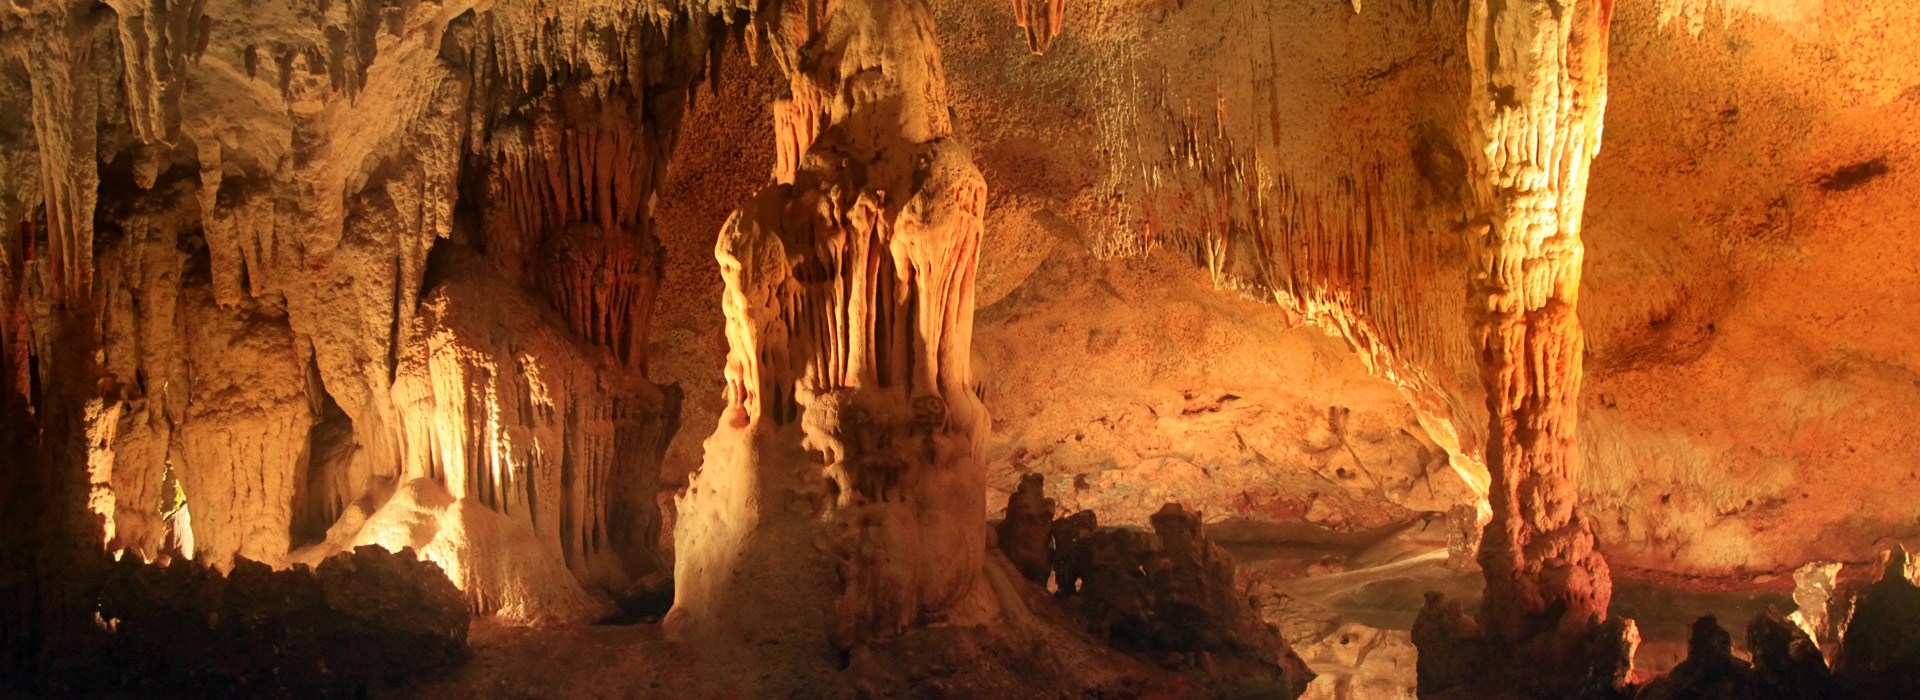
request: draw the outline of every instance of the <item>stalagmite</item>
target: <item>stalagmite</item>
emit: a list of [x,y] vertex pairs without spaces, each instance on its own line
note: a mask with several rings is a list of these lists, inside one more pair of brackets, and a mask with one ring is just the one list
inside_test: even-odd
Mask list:
[[1771,609],[1755,617],[1748,626],[1746,644],[1753,661],[1752,695],[1763,698],[1819,700],[1840,697],[1840,692],[1827,662],[1814,639],[1788,618]]
[[[1272,626],[1259,617],[1235,582],[1233,557],[1205,536],[1204,515],[1170,502],[1151,516],[1152,532],[1128,529],[1081,531],[1069,538],[1055,538],[1060,562],[1072,562],[1059,579],[1059,595],[1090,633],[1121,650],[1173,669],[1192,664],[1210,696],[1296,698],[1302,694],[1315,676]],[[1056,521],[1056,533],[1071,532],[1092,524],[1090,511]]]
[[1052,572],[1054,555],[1051,533],[1055,504],[1044,496],[1044,476],[1036,474],[1024,476],[1016,493],[1008,499],[1005,516],[996,529],[996,545],[1026,578],[1045,586]]
[[986,549],[984,471],[980,451],[988,421],[970,371],[973,288],[986,186],[964,147],[953,138],[931,17],[921,0],[809,3],[794,23],[796,53],[783,59],[793,83],[787,114],[818,115],[779,137],[818,134],[817,139],[782,144],[782,152],[805,153],[787,182],[765,189],[732,216],[716,247],[726,288],[728,406],[706,447],[706,459],[679,500],[675,605],[666,622],[674,635],[724,646],[778,641],[788,654],[819,657],[930,622],[984,620],[993,612],[981,575]]
[[200,560],[224,567],[236,555],[271,564],[284,564],[289,550],[296,469],[302,464],[312,418],[305,391],[305,361],[296,352],[293,336],[285,321],[250,309],[220,310],[204,292],[184,306],[190,316],[187,346],[191,384],[176,471],[193,513],[194,539]]
[[1732,700],[1745,697],[1752,668],[1749,662],[1734,656],[1731,635],[1710,615],[1697,619],[1691,628],[1687,659],[1674,668],[1673,672],[1645,686],[1636,696],[1648,700],[1676,700],[1680,698],[1704,698]]
[[1920,588],[1911,580],[1909,554],[1903,547],[1897,547],[1887,553],[1879,580],[1863,588],[1853,602],[1851,620],[1834,659],[1834,678],[1842,688],[1862,698],[1897,697],[1911,693],[1920,683]]

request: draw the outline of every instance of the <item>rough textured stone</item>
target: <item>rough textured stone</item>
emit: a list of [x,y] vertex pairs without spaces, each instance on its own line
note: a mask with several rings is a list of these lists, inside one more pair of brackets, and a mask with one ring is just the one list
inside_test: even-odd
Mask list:
[[1753,670],[1749,693],[1751,697],[1768,699],[1807,698],[1811,700],[1842,697],[1841,692],[1820,649],[1806,632],[1787,617],[1769,611],[1751,620],[1747,632],[1746,646],[1752,658]]
[[1023,477],[1019,489],[1007,500],[1005,517],[997,526],[996,545],[1020,571],[1025,578],[1042,586],[1046,586],[1054,568],[1053,518],[1054,508],[1052,501],[1044,496],[1045,476],[1034,474]]
[[740,208],[722,231],[715,251],[726,287],[728,405],[706,446],[705,460],[678,500],[675,555],[676,604],[665,623],[682,639],[738,647],[743,640],[779,640],[788,653],[821,657],[937,620],[978,624],[996,613],[981,577],[987,542],[984,468],[979,451],[988,419],[970,368],[974,278],[987,187],[963,145],[953,136],[931,16],[920,3],[836,3],[789,10],[779,55],[790,71],[790,96],[776,106],[776,182]]
[[1305,663],[1259,615],[1237,584],[1231,557],[1205,537],[1200,515],[1169,503],[1153,517],[1154,530],[1108,529],[1085,534],[1072,525],[1055,531],[1075,533],[1070,541],[1055,540],[1059,561],[1074,561],[1072,573],[1056,580],[1078,582],[1073,589],[1062,583],[1060,594],[1094,635],[1119,649],[1170,669],[1193,669],[1217,694],[1298,698],[1313,678]]
[[[1920,122],[1914,17],[1896,4],[1762,1],[1305,3],[1035,0],[599,0],[490,3],[38,1],[0,15],[0,436],[5,452],[0,623],[9,651],[92,635],[86,585],[108,558],[297,565],[369,542],[414,547],[453,575],[472,610],[519,622],[583,619],[631,590],[659,596],[679,538],[703,558],[753,513],[792,523],[833,511],[771,576],[809,588],[742,586],[774,600],[836,600],[794,618],[846,645],[966,619],[995,634],[1044,629],[1013,566],[1074,596],[1097,564],[1084,547],[1047,561],[1047,542],[1099,541],[1091,517],[1039,527],[1035,502],[1140,528],[1170,499],[1213,515],[1209,531],[1248,546],[1342,548],[1301,568],[1321,574],[1438,554],[1487,570],[1491,592],[1473,627],[1440,601],[1415,638],[1612,693],[1629,679],[1633,626],[1609,616],[1602,548],[1615,565],[1684,587],[1773,589],[1806,561],[1869,561],[1883,538],[1912,534],[1914,332],[1914,159]],[[689,424],[723,426],[748,393],[799,428],[778,440],[803,497],[716,508],[745,492],[709,470],[685,514],[672,501],[708,453],[696,439],[670,445],[682,404],[668,380],[685,382]],[[905,396],[850,398],[833,366],[886,337],[940,337],[913,352]],[[1866,580],[1806,569],[1796,621],[1835,654]],[[1758,674],[1812,675],[1805,646],[1771,619],[1750,629]],[[884,319],[829,286],[893,278],[898,305],[928,312]],[[902,505],[888,482],[922,465],[964,464]],[[980,517],[1015,492],[1027,506],[1002,535],[1004,568]],[[870,233],[875,271],[830,280],[850,241]],[[766,301],[760,271],[785,268],[783,306],[723,309],[728,300]],[[727,334],[764,336],[729,369]],[[747,365],[779,380],[735,391]],[[1608,146],[1596,157],[1603,101]]]
[[1908,568],[1909,558],[1903,547],[1888,552],[1881,579],[1860,592],[1852,607],[1851,618],[1834,660],[1834,674],[1841,686],[1861,697],[1899,697],[1920,686],[1920,587],[1912,582]]
[[1665,700],[1681,698],[1698,698],[1702,700],[1731,700],[1748,697],[1752,683],[1752,665],[1747,661],[1733,656],[1731,635],[1711,616],[1705,616],[1694,623],[1686,660],[1674,668],[1671,673],[1648,684],[1635,697],[1651,700]]
[[428,677],[464,661],[469,615],[463,594],[451,584],[436,565],[416,559],[410,549],[396,554],[379,547],[365,547],[329,558],[313,569],[278,570],[241,557],[229,573],[183,559],[164,565],[143,564],[130,557],[110,569],[101,590],[98,619],[105,636],[102,658],[110,660],[73,675],[70,689],[84,692],[138,692],[163,694],[232,693],[297,696],[355,697],[377,688]]

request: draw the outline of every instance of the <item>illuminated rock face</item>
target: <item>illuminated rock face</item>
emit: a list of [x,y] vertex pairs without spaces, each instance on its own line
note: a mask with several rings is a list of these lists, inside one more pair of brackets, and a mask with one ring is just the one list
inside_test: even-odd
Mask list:
[[[1590,0],[1565,9],[1543,3],[1474,3],[1468,13],[1468,56],[1472,71],[1472,192],[1485,217],[1472,290],[1482,379],[1487,397],[1491,517],[1478,556],[1487,583],[1476,631],[1445,619],[1459,614],[1432,597],[1422,615],[1432,633],[1415,635],[1422,652],[1422,694],[1436,694],[1456,686],[1514,689],[1548,695],[1624,684],[1617,662],[1631,669],[1632,646],[1604,641],[1628,634],[1621,626],[1604,627],[1611,595],[1609,572],[1587,521],[1577,512],[1579,454],[1576,446],[1584,341],[1576,310],[1583,250],[1579,235],[1590,163],[1599,146],[1606,87],[1606,49],[1612,0]],[[1439,671],[1477,653],[1494,680]],[[1625,655],[1592,654],[1595,646],[1608,652],[1625,647]]]
[[[999,567],[978,518],[1031,473],[1054,477],[1000,535],[1009,560],[1037,579],[1049,566],[1035,516],[1046,500],[1138,527],[1169,499],[1206,512],[1348,534],[1431,519],[1491,519],[1481,556],[1493,594],[1477,620],[1437,604],[1422,640],[1515,643],[1541,668],[1564,666],[1574,639],[1609,654],[1584,676],[1616,682],[1632,627],[1605,621],[1607,565],[1754,578],[1822,558],[1856,561],[1911,525],[1912,438],[1915,286],[1914,133],[1920,133],[1913,19],[1882,3],[1626,3],[1612,59],[1603,59],[1608,3],[1252,2],[581,0],[490,3],[41,2],[0,15],[0,439],[11,459],[1,480],[0,559],[33,565],[0,573],[0,600],[68,589],[56,550],[157,559],[176,549],[220,570],[240,556],[278,565],[308,563],[362,543],[415,547],[459,583],[472,610],[518,621],[580,619],[641,572],[674,567],[651,543],[664,535],[684,546],[681,629],[689,635],[751,633],[845,648],[934,622],[985,618],[978,572]],[[774,183],[733,218],[669,232],[653,221],[675,155],[770,151]],[[680,144],[681,116],[732,57],[769,57],[788,84],[771,122]],[[657,520],[657,467],[680,407],[669,380],[687,380],[713,441],[682,440],[680,474],[707,463],[683,500],[685,529]],[[676,302],[711,320],[661,344],[656,310],[667,258],[691,250],[717,288]],[[744,195],[680,191],[730,210]],[[1608,150],[1589,170],[1608,98]],[[748,89],[744,111],[765,112],[766,93]],[[1293,343],[1300,323],[1333,338]],[[1222,300],[1215,284],[1268,305]],[[738,609],[788,625],[730,620]]]
[[147,560],[177,550],[223,570],[237,555],[276,566],[314,562],[359,543],[415,547],[456,578],[474,610],[516,621],[580,617],[642,573],[666,568],[654,553],[656,464],[677,423],[678,393],[646,378],[649,316],[662,269],[649,213],[689,94],[725,38],[759,30],[744,3],[528,3],[496,8],[430,5],[277,12],[219,2],[199,5],[43,5],[8,16],[9,53],[24,59],[0,88],[0,102],[22,118],[0,127],[4,275],[8,431],[35,446],[35,469],[9,474],[52,540],[105,542],[109,550]]
[[1576,445],[1584,340],[1576,311],[1583,249],[1579,238],[1589,165],[1599,146],[1606,87],[1607,36],[1612,0],[1591,0],[1558,10],[1545,3],[1476,3],[1470,11],[1468,53],[1473,72],[1473,190],[1476,203],[1488,218],[1473,285],[1482,376],[1490,421],[1487,456],[1493,517],[1479,551],[1489,586],[1482,621],[1499,637],[1518,640],[1534,633],[1541,615],[1557,609],[1562,632],[1581,632],[1593,617],[1604,621],[1611,591],[1606,564],[1596,551],[1590,525],[1577,513],[1579,456]]
[[[1880,8],[1838,3],[1684,2],[1615,4],[1604,148],[1593,162],[1582,226],[1583,270],[1578,312],[1587,340],[1577,445],[1587,464],[1576,482],[1591,524],[1613,566],[1719,576],[1787,572],[1811,560],[1872,558],[1876,539],[1912,520],[1903,491],[1920,451],[1899,417],[1914,413],[1915,335],[1896,319],[1912,316],[1912,270],[1885,261],[1912,257],[1920,243],[1901,234],[1915,225],[1912,133],[1920,122],[1912,19]],[[1361,9],[1278,3],[1135,3],[1104,17],[1069,2],[1066,32],[1043,57],[1028,56],[1009,4],[935,0],[945,34],[1009,35],[998,43],[950,41],[945,48],[956,108],[995,195],[988,230],[1020,244],[985,246],[982,300],[993,300],[1031,271],[1065,266],[1061,249],[1187,254],[1221,287],[1272,302],[1271,316],[1294,315],[1351,343],[1369,371],[1402,387],[1422,427],[1485,492],[1486,404],[1467,289],[1476,258],[1466,157],[1471,154],[1466,3],[1368,2]],[[1115,283],[1140,323],[1201,336],[1196,309],[1135,294]],[[1059,401],[1054,385],[996,384],[1003,361],[982,372],[998,422],[1015,415],[1013,404]],[[1228,350],[1208,335],[1205,352],[1146,355],[1148,369],[1174,365],[1186,355],[1256,357],[1259,351]],[[1002,344],[997,308],[982,304],[981,347]],[[1038,274],[1026,290],[1043,299],[1078,293]],[[1231,490],[1197,505],[1218,514],[1233,506]],[[1053,441],[1026,440],[1010,446],[1037,452]],[[1072,482],[1050,472],[1051,496]],[[1018,436],[1016,420],[988,443]],[[992,479],[1011,490],[1018,476]]]
[[834,3],[798,28],[790,99],[780,106],[780,154],[805,153],[769,187],[734,213],[715,249],[725,283],[728,405],[678,506],[675,605],[666,622],[681,638],[736,642],[774,639],[812,650],[827,640],[842,649],[929,622],[983,620],[992,609],[981,579],[986,548],[985,475],[980,449],[988,421],[970,370],[974,278],[987,188],[964,147],[952,139],[930,16],[919,2]]
[[488,265],[475,256],[449,256],[450,273],[422,300],[393,391],[409,446],[399,481],[401,491],[357,527],[339,527],[333,535],[348,542],[414,547],[441,564],[460,587],[474,596],[475,612],[516,620],[573,619],[598,608],[584,589],[619,591],[652,565],[648,557],[652,470],[673,428],[679,393],[654,386],[604,348],[580,346],[557,317],[523,290],[484,273]]

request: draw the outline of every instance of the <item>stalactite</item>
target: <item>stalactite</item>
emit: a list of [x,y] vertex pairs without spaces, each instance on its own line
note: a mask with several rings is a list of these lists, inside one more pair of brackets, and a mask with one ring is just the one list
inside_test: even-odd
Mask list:
[[[1260,147],[1235,137],[1217,117],[1209,122],[1190,116],[1179,119],[1165,159],[1144,158],[1146,173],[1124,181],[1141,195],[1137,214],[1148,241],[1178,249],[1209,269],[1217,284],[1275,303],[1295,316],[1346,340],[1370,372],[1401,387],[1421,413],[1424,423],[1451,455],[1470,454],[1480,428],[1458,422],[1468,407],[1453,404],[1471,373],[1459,360],[1473,356],[1468,335],[1458,332],[1459,296],[1430,291],[1467,286],[1457,231],[1433,230],[1435,224],[1417,214],[1413,173],[1374,162],[1341,169],[1354,175],[1320,180],[1301,178],[1276,170],[1260,156]],[[1412,490],[1440,497],[1408,506],[1443,509],[1455,501],[1476,500],[1485,491],[1485,480],[1467,460],[1453,459],[1422,478],[1434,488]]]
[[[505,95],[479,86],[546,84],[562,76],[645,95],[646,131],[599,130],[626,139],[646,179],[622,202],[635,244],[579,245],[554,257],[552,287],[588,302],[570,311],[582,333],[638,366],[644,363],[646,317],[660,258],[644,213],[672,145],[672,125],[728,28],[757,24],[747,0],[651,4],[532,2],[474,8],[349,0],[293,12],[181,0],[105,4],[35,3],[8,14],[4,50],[14,64],[0,87],[0,105],[23,115],[0,125],[0,220],[0,348],[0,438],[28,464],[3,476],[8,525],[37,536],[6,553],[27,572],[0,576],[0,595],[40,614],[5,614],[5,673],[14,669],[14,625],[90,629],[85,591],[60,589],[102,561],[101,542],[138,560],[175,544],[219,567],[238,555],[278,564],[323,555],[397,523],[417,522],[422,503],[443,503],[447,531],[426,554],[463,565],[455,574],[483,610],[538,580],[615,589],[651,563],[653,468],[677,419],[674,398],[616,362],[573,362],[564,382],[544,373],[581,347],[532,357],[516,346],[485,344],[501,377],[522,377],[519,393],[570,408],[545,436],[511,424],[492,434],[514,458],[558,464],[557,481],[485,483],[501,512],[454,498],[431,477],[401,483],[402,465],[432,449],[408,422],[424,411],[399,378],[435,243],[453,237],[461,169]],[[337,400],[348,465],[332,469],[317,506],[293,506],[314,439],[315,390]],[[584,193],[612,193],[606,174],[629,165],[602,158],[625,147],[581,142],[560,166],[592,165]],[[95,210],[151,187],[191,222]],[[308,510],[339,516],[322,543],[290,554],[291,529],[313,536]],[[601,200],[579,203],[577,222],[614,220]],[[26,656],[58,657],[34,631]],[[580,266],[615,268],[618,280],[588,278]],[[515,487],[528,493],[519,511],[509,505]],[[514,530],[523,510],[539,530]]]
[[[646,328],[662,260],[648,214],[684,104],[677,96],[698,74],[682,56],[705,56],[712,48],[703,22],[601,4],[554,8],[534,3],[495,9],[449,25],[437,55],[456,72],[428,100],[406,154],[349,203],[336,260],[358,264],[381,252],[395,282],[385,308],[356,316],[392,324],[350,336],[332,327],[313,336],[322,380],[352,421],[369,479],[322,543],[299,553],[304,560],[365,542],[416,547],[446,567],[479,611],[521,621],[576,617],[596,608],[591,591],[618,591],[652,566],[654,470],[677,423],[678,390],[653,385],[644,378]],[[331,301],[365,306],[371,296],[322,285],[318,294],[288,290],[289,309],[298,320]],[[471,244],[491,262],[462,258],[428,279],[427,248],[438,237],[450,256]],[[477,229],[456,230],[450,209],[458,193],[477,203]],[[407,237],[391,252],[364,250],[388,229],[435,233]],[[470,266],[501,273],[499,281],[447,275]],[[558,323],[522,297],[530,291],[557,313]],[[342,364],[342,359],[384,356],[388,363]],[[386,89],[375,72],[360,97]],[[496,316],[481,310],[490,303],[507,308]]]
[[[1232,35],[1207,74],[1169,74],[1165,67],[1121,53],[1109,79],[1099,80],[1100,100],[1112,105],[1094,123],[1100,143],[1111,150],[1109,169],[1099,186],[1104,234],[1092,237],[1096,255],[1139,255],[1162,245],[1180,251],[1210,271],[1216,286],[1275,303],[1295,322],[1313,324],[1346,341],[1374,375],[1395,383],[1415,408],[1421,424],[1450,458],[1435,461],[1400,504],[1418,510],[1446,510],[1456,503],[1484,501],[1487,480],[1476,454],[1484,440],[1471,335],[1458,320],[1465,312],[1461,289],[1468,285],[1464,223],[1471,207],[1454,190],[1464,188],[1464,175],[1437,192],[1433,182],[1451,175],[1421,163],[1405,164],[1407,150],[1453,153],[1454,130],[1436,128],[1421,140],[1388,138],[1377,144],[1321,152],[1295,144],[1285,130],[1287,106],[1284,32],[1277,30],[1275,10],[1262,3],[1242,3],[1222,12],[1253,31]],[[1444,3],[1408,2],[1369,9],[1371,13],[1405,15],[1410,22],[1440,26],[1465,25],[1459,11]],[[1446,70],[1455,59],[1451,52],[1423,51],[1438,64],[1423,92],[1465,94],[1465,65],[1453,76]],[[1217,83],[1213,75],[1249,76],[1248,85]]]
[[645,369],[647,317],[662,270],[658,242],[645,215],[646,203],[661,175],[657,143],[671,135],[672,126],[648,122],[642,98],[611,95],[595,96],[581,86],[555,87],[534,100],[532,122],[504,123],[490,137],[485,188],[489,204],[480,242],[489,256],[523,283],[542,291],[576,333],[591,343],[612,349],[624,362]]
[[61,303],[84,304],[89,299],[92,280],[93,215],[99,187],[96,128],[99,99],[95,93],[92,52],[97,48],[91,21],[63,3],[35,14],[31,50],[25,52],[32,94],[32,121],[40,150],[41,197],[46,212],[50,280]]
[[196,54],[206,28],[203,19],[204,0],[160,0],[156,2],[136,2],[116,0],[106,3],[116,14],[124,88],[127,95],[127,121],[137,139],[145,143],[172,142],[179,125],[179,95],[187,61]]
[[1044,53],[1050,44],[1061,32],[1063,28],[1066,0],[1013,0],[1013,9],[1017,23],[1025,32],[1030,50],[1035,54]]

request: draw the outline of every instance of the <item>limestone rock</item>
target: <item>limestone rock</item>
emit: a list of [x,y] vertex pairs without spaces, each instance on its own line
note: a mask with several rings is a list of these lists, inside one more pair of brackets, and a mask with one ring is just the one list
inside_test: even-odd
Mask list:
[[1005,519],[998,525],[996,542],[1000,550],[1005,553],[1027,579],[1044,586],[1052,574],[1054,566],[1054,547],[1052,539],[1053,509],[1052,501],[1044,496],[1044,476],[1035,474],[1022,477],[1020,488],[1007,502]]
[[1066,0],[1013,0],[1013,10],[1019,26],[1025,31],[1029,47],[1034,54],[1044,53],[1052,41],[1059,35],[1063,28]]
[[1820,649],[1806,632],[1787,617],[1770,610],[1752,619],[1748,627],[1746,646],[1752,657],[1753,671],[1749,693],[1751,697],[1772,699],[1805,698],[1812,700],[1842,697],[1841,692]]
[[1851,618],[1834,661],[1834,675],[1841,686],[1861,697],[1898,697],[1920,686],[1920,586],[1915,586],[1908,572],[1909,556],[1903,547],[1888,552],[1881,579],[1861,592],[1853,604]]
[[1056,542],[1060,561],[1075,561],[1078,575],[1058,580],[1078,582],[1077,591],[1062,585],[1061,593],[1091,632],[1116,648],[1171,669],[1191,670],[1216,693],[1227,695],[1245,694],[1293,698],[1303,694],[1313,675],[1302,660],[1260,616],[1236,585],[1232,558],[1205,537],[1199,514],[1169,503],[1154,518],[1153,533],[1127,529],[1104,529],[1076,542]]
[[97,691],[121,688],[166,694],[208,693],[293,694],[344,697],[442,671],[465,660],[469,613],[462,595],[432,563],[416,559],[410,549],[394,554],[378,546],[332,556],[315,569],[275,570],[242,557],[228,575],[196,562],[178,560],[169,565],[150,565],[128,558],[113,567],[101,589],[99,618],[107,633],[105,654],[119,662],[108,675],[96,675],[83,681]]
[[1667,700],[1673,698],[1700,698],[1704,700],[1747,698],[1752,680],[1752,664],[1733,656],[1731,635],[1710,615],[1696,621],[1693,626],[1686,659],[1669,674],[1647,685],[1636,697],[1652,700]]
[[776,107],[776,182],[735,211],[714,248],[726,287],[728,405],[706,446],[705,460],[677,501],[675,606],[665,622],[677,637],[731,648],[746,640],[778,640],[789,653],[823,657],[936,621],[982,624],[997,613],[982,577],[987,541],[984,467],[979,449],[989,423],[970,366],[976,268],[987,185],[954,134],[930,14],[920,2],[833,3],[788,16],[791,44],[778,48],[790,73],[789,96]]

